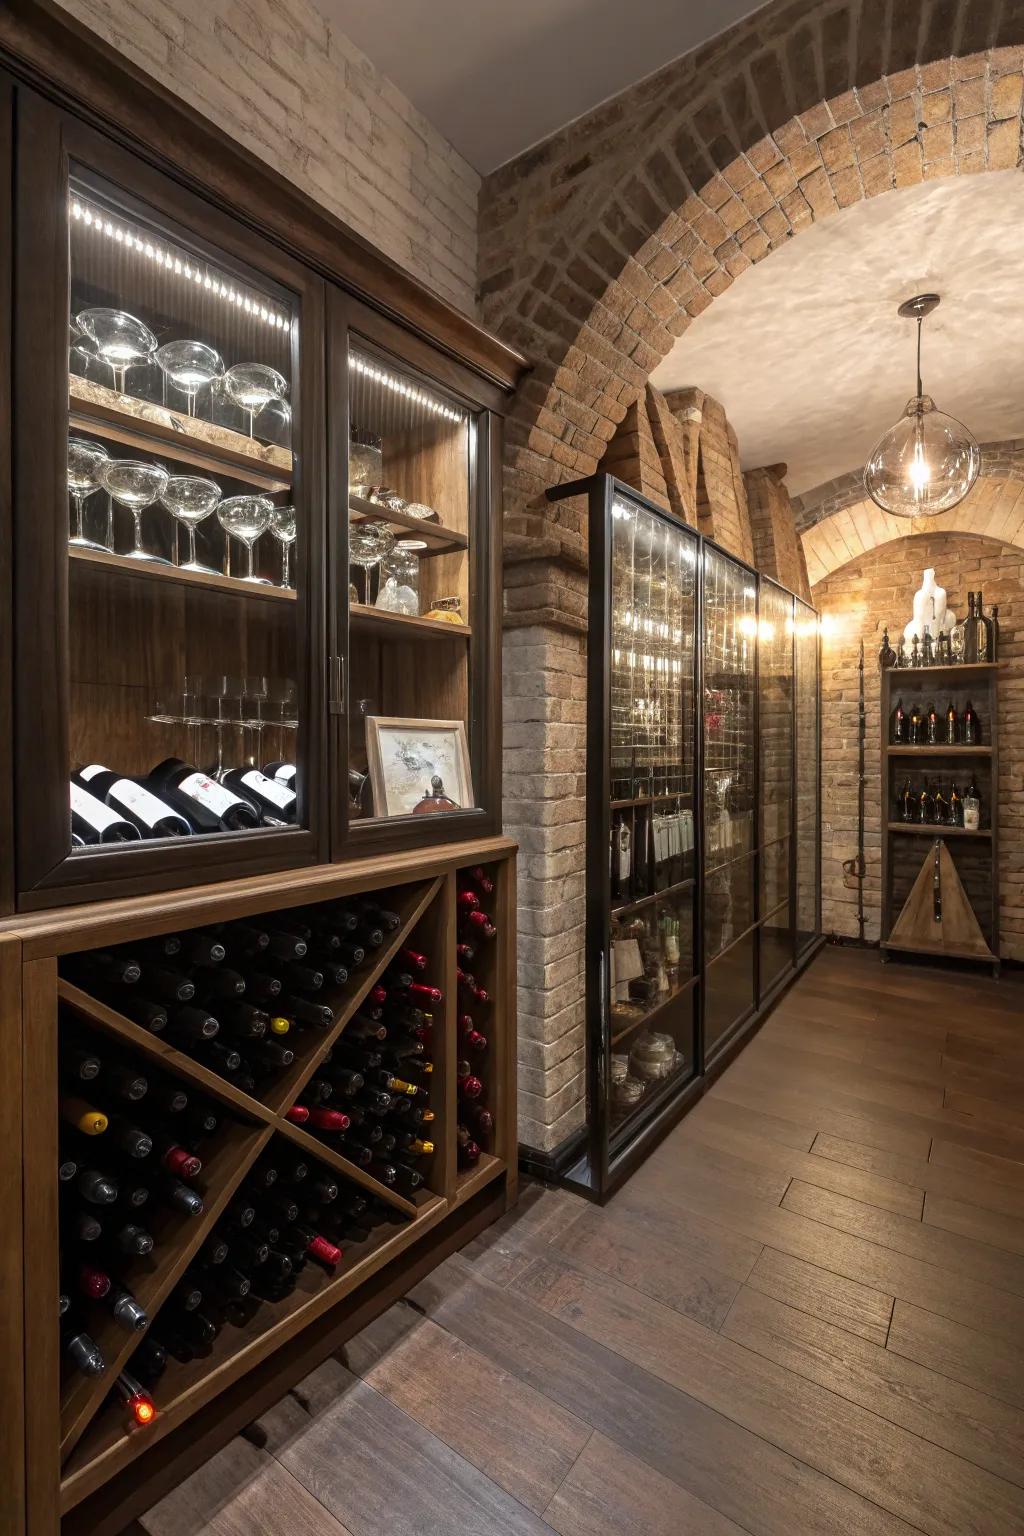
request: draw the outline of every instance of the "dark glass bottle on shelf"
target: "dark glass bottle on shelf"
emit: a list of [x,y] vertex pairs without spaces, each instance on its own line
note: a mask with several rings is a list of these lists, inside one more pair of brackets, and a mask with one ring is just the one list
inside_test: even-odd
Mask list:
[[984,617],[983,608],[983,595],[980,589],[975,595],[974,620],[974,628],[976,637],[975,648],[976,653],[974,659],[981,664],[990,661],[989,649],[990,629],[990,622]]
[[73,833],[81,839],[82,845],[105,844],[139,840],[142,835],[138,827],[80,784],[72,781],[70,785],[71,824]]
[[917,819],[919,823],[924,824],[932,823],[934,819],[934,798],[927,780],[919,793],[918,802],[918,812]]
[[885,670],[891,668],[896,664],[896,654],[893,650],[890,641],[889,633],[887,627],[883,631],[882,641],[879,649],[878,658],[879,670]]
[[630,900],[632,868],[632,836],[631,819],[624,810],[613,811],[611,833],[611,892],[613,905],[625,905]]
[[994,663],[999,659],[1000,638],[999,633],[999,604],[993,604],[990,622],[990,637],[989,660]]
[[904,822],[909,823],[915,819],[916,798],[908,776],[898,797],[899,818]]
[[961,734],[962,744],[966,746],[977,746],[981,744],[981,735],[980,722],[970,700],[967,700],[961,722]]
[[922,745],[924,740],[924,722],[920,705],[916,702],[911,708],[908,729],[908,744],[912,746]]
[[960,721],[954,703],[950,699],[945,716],[945,732],[944,739],[946,745],[954,745],[959,742],[960,732]]
[[186,818],[197,832],[207,833],[225,831],[249,830],[259,825],[261,815],[251,800],[244,799],[227,787],[180,759],[171,757],[160,764],[147,775],[146,785]]
[[935,788],[934,799],[934,811],[933,820],[938,825],[947,825],[949,821],[949,803],[943,791],[941,784]]
[[891,719],[890,738],[893,745],[908,745],[908,719],[903,707],[902,698],[899,698]]
[[963,826],[963,811],[962,798],[955,780],[951,786],[949,801],[949,821],[952,826]]
[[968,664],[976,663],[979,659],[978,654],[978,636],[975,609],[975,596],[973,592],[968,592],[968,611],[964,623],[963,663]]
[[929,704],[925,722],[925,745],[939,745],[941,740],[941,733],[938,715],[933,702]]
[[81,768],[72,776],[75,782],[114,809],[124,818],[136,826],[143,837],[171,837],[192,835],[192,824],[179,812],[136,779],[120,775],[99,764],[93,764]]

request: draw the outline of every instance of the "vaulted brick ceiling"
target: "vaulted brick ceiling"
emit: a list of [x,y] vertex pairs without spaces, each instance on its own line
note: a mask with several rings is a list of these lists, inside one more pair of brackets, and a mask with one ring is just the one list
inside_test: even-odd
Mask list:
[[392,0],[374,5],[362,0],[319,0],[322,11],[356,43],[479,172],[486,174],[608,98],[713,37],[759,7],[759,0],[631,0],[627,9],[620,0],[483,0]]
[[1019,254],[1024,245],[1024,178],[1017,170],[972,177],[946,178],[855,204],[816,225],[745,273],[695,321],[656,370],[651,381],[665,389],[696,385],[722,402],[737,433],[744,467],[783,461],[789,465],[788,486],[796,495],[861,465],[880,433],[894,421],[914,389],[914,326],[895,315],[899,301],[919,291],[939,291],[943,302],[924,328],[923,383],[940,407],[965,421],[982,442],[1024,436],[1024,303],[1021,299]]

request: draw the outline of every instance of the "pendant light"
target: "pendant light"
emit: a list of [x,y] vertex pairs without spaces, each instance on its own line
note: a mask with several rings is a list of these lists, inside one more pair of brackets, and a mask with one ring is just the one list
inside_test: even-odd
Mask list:
[[880,438],[864,469],[864,485],[872,500],[885,511],[902,517],[931,516],[951,509],[964,499],[978,478],[981,451],[975,438],[963,423],[937,409],[931,397],[923,393],[921,377],[921,330],[923,321],[941,302],[938,294],[923,294],[903,302],[897,311],[901,317],[917,321],[917,389],[899,421]]

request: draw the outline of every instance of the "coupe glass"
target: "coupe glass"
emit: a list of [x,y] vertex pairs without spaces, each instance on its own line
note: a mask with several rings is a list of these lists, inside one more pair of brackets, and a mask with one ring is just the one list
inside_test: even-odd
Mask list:
[[127,558],[170,564],[164,557],[148,553],[142,546],[142,512],[162,497],[167,485],[169,477],[166,470],[150,462],[108,459],[99,469],[100,482],[114,500],[131,511],[134,524],[134,545]]
[[254,416],[271,402],[283,399],[287,392],[287,381],[278,371],[267,365],[255,363],[236,364],[224,374],[224,386],[231,400],[249,414],[249,436],[254,437]]
[[386,524],[372,521],[349,523],[349,562],[361,567],[364,572],[364,600],[368,605],[370,601],[370,574],[373,567],[379,564],[381,560],[391,553],[395,543],[394,534]]
[[100,468],[109,459],[106,451],[98,445],[81,439],[71,438],[68,443],[67,466],[67,481],[69,490],[75,505],[75,530],[69,541],[73,545],[101,550],[105,546],[85,537],[83,531],[83,500],[100,486]]
[[260,584],[272,584],[255,575],[253,565],[255,540],[268,528],[274,508],[269,498],[250,495],[242,495],[223,500],[217,509],[218,520],[228,535],[237,538],[246,546],[248,553],[248,568],[244,580]]
[[282,546],[282,572],[281,587],[290,588],[292,584],[290,578],[290,549],[296,538],[297,532],[297,522],[295,508],[291,505],[273,508],[269,524],[270,531]]
[[125,393],[125,374],[130,366],[150,359],[157,348],[157,339],[145,324],[129,313],[111,308],[100,307],[83,310],[75,317],[79,328],[95,345],[97,354],[110,366],[117,392]]
[[221,496],[221,487],[211,480],[192,476],[172,476],[167,481],[161,500],[175,518],[187,527],[189,539],[189,559],[181,568],[187,570],[209,572],[211,568],[198,562],[196,556],[195,533],[197,526],[215,511]]
[[201,342],[192,340],[179,340],[166,343],[157,350],[155,359],[166,379],[186,395],[188,416],[194,416],[196,396],[200,388],[207,386],[225,371],[221,356],[212,348]]

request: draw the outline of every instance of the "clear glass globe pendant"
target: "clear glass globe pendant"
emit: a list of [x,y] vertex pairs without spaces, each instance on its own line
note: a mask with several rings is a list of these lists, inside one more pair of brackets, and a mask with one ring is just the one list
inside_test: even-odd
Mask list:
[[923,393],[920,373],[921,323],[939,304],[939,296],[926,293],[903,303],[897,313],[917,321],[917,393],[908,403],[901,419],[880,438],[864,469],[864,487],[876,505],[893,515],[911,517],[935,515],[955,507],[973,487],[980,469],[980,446],[965,424],[936,409],[933,398]]

